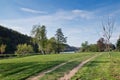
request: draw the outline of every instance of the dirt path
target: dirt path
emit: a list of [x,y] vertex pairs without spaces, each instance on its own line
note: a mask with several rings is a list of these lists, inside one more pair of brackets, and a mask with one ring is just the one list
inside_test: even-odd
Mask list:
[[73,77],[78,70],[85,64],[94,58],[100,55],[102,54],[100,54],[98,55],[96,55],[86,60],[81,63],[76,67],[72,69],[69,73],[64,75],[64,77],[62,77],[59,79],[57,80],[70,80],[71,78],[72,77]]
[[38,74],[30,77],[25,80],[38,80],[42,77],[47,73],[51,72],[60,67],[66,64],[75,60],[77,59],[72,59],[74,60],[70,60],[66,62],[60,64],[48,70],[41,72]]
[[[65,74],[63,78],[62,76],[60,79],[57,80],[70,80],[71,77],[74,76],[77,71],[85,64],[94,58],[98,56],[99,55],[96,55],[86,60],[79,64],[79,65],[69,72],[69,74]],[[36,75],[30,77],[25,80],[38,80],[42,77],[47,73],[51,72],[64,65],[68,63],[76,60],[77,59],[73,59],[73,60],[68,61],[60,64],[48,70],[41,72]]]

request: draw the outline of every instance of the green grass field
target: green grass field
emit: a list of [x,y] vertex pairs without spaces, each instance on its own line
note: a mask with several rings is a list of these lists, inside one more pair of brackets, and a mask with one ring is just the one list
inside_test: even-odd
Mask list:
[[112,57],[110,58],[108,54],[109,53],[104,53],[100,56],[93,60],[89,62],[80,69],[72,79],[73,80],[120,80],[120,53],[115,52],[111,53]]
[[[96,53],[78,53],[74,54],[60,54],[44,55],[39,55],[24,57],[18,58],[4,59],[0,60],[0,80],[23,80],[42,71],[46,70],[53,67],[54,66],[58,65],[59,64],[70,60],[79,58],[79,62],[83,60],[87,57],[89,57],[95,54]],[[72,65],[68,65],[71,64],[70,62],[65,69],[67,70],[65,71],[71,70],[68,68]],[[74,66],[78,64],[79,63],[75,63],[75,65]]]
[[[73,54],[61,54],[43,55],[37,55],[24,57],[18,58],[14,58],[4,59],[0,60],[0,80],[23,80],[27,78],[45,70],[47,70],[51,68],[64,62],[66,62],[70,60],[74,60],[73,61],[69,62],[53,71],[48,73],[43,76],[40,80],[56,80],[61,77],[64,76],[65,73],[67,73],[75,67],[81,62],[91,57],[96,54],[100,54],[98,53],[77,53]],[[101,53],[103,54],[99,56],[89,62],[82,67],[74,76],[71,80],[120,80],[120,53],[114,52],[110,54],[112,55],[111,59],[108,54],[109,53]]]
[[[81,56],[73,61],[69,62],[66,64],[57,69],[52,72],[48,73],[39,80],[56,80],[61,77],[64,76],[65,73],[69,73],[70,69],[71,70],[78,65],[83,61],[93,56],[93,53],[84,53],[86,54],[82,53],[83,54],[85,54]],[[80,52],[80,54],[81,54],[81,53]]]

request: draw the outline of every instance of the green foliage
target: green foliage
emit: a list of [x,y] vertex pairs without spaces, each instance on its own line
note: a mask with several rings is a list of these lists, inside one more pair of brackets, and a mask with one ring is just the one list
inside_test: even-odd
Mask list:
[[66,38],[63,33],[61,28],[57,29],[55,36],[57,45],[57,52],[60,53],[63,48],[64,50],[63,44],[67,42],[66,39]]
[[107,46],[111,47],[109,49],[112,51],[116,49],[114,48],[116,48],[114,44],[110,43],[111,44],[106,44],[104,40],[104,38],[100,38],[97,42],[97,44],[88,44],[88,41],[86,41],[83,43],[81,45],[80,51],[83,52],[98,52],[109,51],[105,49],[107,49],[106,46]]
[[6,49],[5,53],[10,53],[8,54],[12,53],[12,55],[15,51],[18,44],[24,44],[25,43],[30,44],[31,37],[29,37],[26,35],[24,35],[18,32],[4,27],[0,25],[0,44],[6,44],[7,46],[6,45]]
[[41,51],[44,55],[46,46],[47,40],[46,31],[46,27],[44,25],[40,26],[42,25],[34,25],[32,31],[31,32],[34,38],[36,43],[38,44],[40,52]]
[[98,48],[97,44],[90,44],[89,47],[89,51],[94,52],[98,52]]
[[56,40],[53,36],[52,38],[50,38],[47,42],[46,52],[49,53],[56,53],[57,48],[55,47],[57,47]]
[[65,38],[61,28],[60,28],[58,29],[57,30],[55,35],[56,37],[57,43],[66,43],[66,36]]
[[120,51],[120,37],[117,41],[116,47],[117,45],[117,50]]
[[14,53],[17,55],[25,55],[33,52],[33,47],[31,45],[23,44],[19,44],[17,47],[17,51]]
[[88,51],[88,46],[89,48],[88,43],[88,41],[85,41],[85,42],[81,44],[81,51],[84,52]]
[[4,53],[6,49],[6,45],[2,44],[0,46],[0,53],[3,54]]
[[80,45],[83,47],[81,47],[81,51],[84,52],[98,52],[98,48],[97,44],[90,44],[89,46],[88,41],[86,41]]

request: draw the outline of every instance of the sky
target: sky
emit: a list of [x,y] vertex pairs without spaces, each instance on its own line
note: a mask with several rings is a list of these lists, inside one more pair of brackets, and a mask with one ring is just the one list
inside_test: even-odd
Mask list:
[[82,42],[88,41],[90,43],[88,44],[93,44],[101,37],[103,37],[102,27],[101,22],[106,19],[107,19],[109,15],[111,17],[115,20],[115,27],[114,32],[111,39],[111,42],[115,44],[117,39],[119,38],[120,32],[120,0],[0,0],[0,25],[2,25],[6,27],[17,31],[24,34],[31,35],[30,33],[33,27],[33,25],[45,25],[47,30],[47,37],[49,38],[54,36],[58,28],[61,28],[64,34],[67,38],[67,43],[72,46],[80,47]]

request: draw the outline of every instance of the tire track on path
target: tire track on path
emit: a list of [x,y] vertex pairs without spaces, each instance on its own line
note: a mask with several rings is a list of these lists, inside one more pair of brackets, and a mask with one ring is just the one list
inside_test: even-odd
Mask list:
[[99,56],[101,55],[101,53],[98,55],[98,54],[82,62],[76,67],[71,70],[68,74],[64,73],[66,74],[62,77],[57,80],[70,80],[80,68],[83,68],[81,67],[85,65],[85,64],[98,56]]
[[47,73],[51,72],[64,65],[68,63],[76,60],[80,58],[78,58],[76,59],[70,60],[66,62],[60,64],[48,70],[38,73],[37,75],[31,76],[25,80],[38,80],[42,77]]

